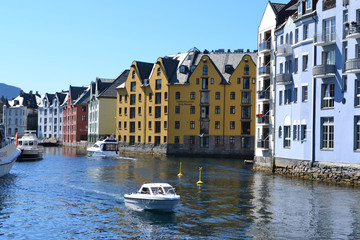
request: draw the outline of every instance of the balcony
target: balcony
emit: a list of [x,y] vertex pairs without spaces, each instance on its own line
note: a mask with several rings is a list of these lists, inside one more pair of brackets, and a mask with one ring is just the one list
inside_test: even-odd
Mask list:
[[261,42],[259,45],[259,53],[266,53],[271,51],[271,41],[269,40],[267,41]]
[[345,28],[347,28],[347,33],[346,38],[356,38],[354,39],[360,38],[360,23],[352,22],[351,25],[348,23],[349,25]]
[[292,83],[292,74],[290,73],[286,73],[282,74],[277,74],[276,77],[276,83],[279,84],[283,85],[287,85]]
[[314,45],[317,46],[327,46],[335,43],[336,37],[335,32],[330,32],[332,33],[324,33],[318,34],[314,36]]
[[269,111],[265,114],[261,114],[263,113],[257,114],[256,113],[257,123],[257,124],[262,125],[269,125],[270,116],[270,112]]
[[322,65],[314,66],[313,71],[313,76],[319,78],[325,78],[334,77],[335,75],[335,65],[323,64],[325,65]]
[[270,137],[265,138],[267,139],[258,139],[257,142],[257,148],[260,148],[264,150],[268,150],[269,148],[269,142],[268,138]]
[[270,63],[269,63],[265,66],[259,67],[259,76],[266,77],[266,76],[270,76]]
[[268,89],[258,91],[257,94],[258,92],[258,98],[257,100],[261,101],[266,100],[266,101],[270,100],[270,93],[269,88],[271,87],[266,88]]
[[359,58],[357,59],[351,59],[346,61],[345,66],[345,71],[348,73],[360,73],[360,60]]
[[277,47],[276,55],[279,57],[284,57],[291,56],[293,52],[292,49],[291,45],[289,44],[282,44]]

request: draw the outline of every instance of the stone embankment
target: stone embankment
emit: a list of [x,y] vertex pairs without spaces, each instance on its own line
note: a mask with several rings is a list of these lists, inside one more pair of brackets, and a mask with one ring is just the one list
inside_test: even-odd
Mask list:
[[272,171],[277,174],[283,175],[316,181],[329,182],[343,184],[355,185],[360,186],[360,164],[346,164],[322,162],[298,161],[294,160],[290,165],[288,161],[286,163],[279,161],[275,161],[275,165],[270,169],[268,164],[266,167],[263,165],[254,164],[254,169],[257,170],[268,171]]

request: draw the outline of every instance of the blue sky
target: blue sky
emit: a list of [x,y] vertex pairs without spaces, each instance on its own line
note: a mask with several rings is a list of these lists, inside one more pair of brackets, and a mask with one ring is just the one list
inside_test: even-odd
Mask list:
[[[125,69],[129,68],[133,60],[149,62],[155,62],[158,57],[187,51],[194,46],[201,50],[229,49],[233,50],[241,48],[253,50],[257,48],[257,29],[267,3],[267,0],[255,0],[251,1],[239,0],[210,0],[206,1],[194,0],[173,1],[169,0],[136,1],[122,0],[63,0],[59,1],[21,0],[1,1],[0,10],[0,34],[1,38],[0,51],[0,82],[22,88],[26,93],[30,90],[51,93],[68,89],[70,85],[78,86],[87,85],[97,77],[110,78],[115,78]],[[278,0],[279,3],[287,3],[283,0]]]

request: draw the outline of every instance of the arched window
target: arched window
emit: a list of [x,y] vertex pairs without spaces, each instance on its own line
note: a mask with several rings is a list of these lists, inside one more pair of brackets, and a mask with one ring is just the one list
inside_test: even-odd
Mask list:
[[288,34],[286,34],[285,41],[286,44],[290,43],[289,42],[289,40],[288,42],[289,38]]
[[282,127],[280,125],[279,128],[278,132],[279,136],[277,137],[281,138],[282,136]]
[[294,33],[290,32],[290,43],[292,46],[293,42],[293,34]]
[[245,65],[244,69],[244,73],[245,75],[249,75],[249,65]]
[[134,80],[135,76],[135,70],[133,70],[132,73],[132,77]]
[[159,66],[157,69],[157,76],[160,76],[161,74],[161,70]]
[[203,67],[203,75],[207,75],[208,73],[208,67],[209,66],[205,65]]

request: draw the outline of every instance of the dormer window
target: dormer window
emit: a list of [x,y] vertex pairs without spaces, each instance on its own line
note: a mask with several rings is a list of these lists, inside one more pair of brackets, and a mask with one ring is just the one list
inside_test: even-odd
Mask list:
[[231,74],[233,69],[232,65],[226,65],[225,68],[225,72]]
[[187,69],[187,67],[183,65],[181,65],[180,68],[180,73],[186,73]]
[[244,75],[249,75],[249,65],[245,65],[244,70]]
[[161,74],[161,70],[159,66],[157,69],[157,76],[160,76]]
[[191,67],[191,72],[195,72],[194,71],[196,67],[197,66],[193,65]]
[[208,75],[208,67],[209,66],[205,65],[203,67],[203,75]]

